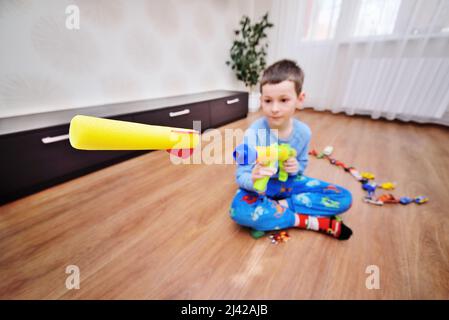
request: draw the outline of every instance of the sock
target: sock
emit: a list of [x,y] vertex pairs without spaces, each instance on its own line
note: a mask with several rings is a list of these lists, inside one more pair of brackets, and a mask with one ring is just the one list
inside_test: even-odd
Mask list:
[[350,238],[352,234],[352,230],[334,216],[328,217],[317,217],[308,215],[300,214],[296,214],[296,221],[295,227],[303,229],[312,230],[328,234],[340,240],[346,240]]

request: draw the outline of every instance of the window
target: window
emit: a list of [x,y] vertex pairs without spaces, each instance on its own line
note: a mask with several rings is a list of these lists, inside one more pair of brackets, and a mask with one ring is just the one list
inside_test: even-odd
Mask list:
[[437,0],[425,0],[427,1],[420,2],[418,7],[416,16],[412,19],[412,27],[410,31],[413,35],[430,34],[437,34],[441,32],[449,32],[449,0],[443,0],[441,1]]
[[309,0],[306,2],[305,21],[305,40],[324,40],[334,38],[338,19],[340,12],[342,0]]
[[361,0],[360,6],[357,17],[357,22],[354,31],[354,36],[358,37],[378,35],[387,35],[393,33],[401,2],[401,0]]

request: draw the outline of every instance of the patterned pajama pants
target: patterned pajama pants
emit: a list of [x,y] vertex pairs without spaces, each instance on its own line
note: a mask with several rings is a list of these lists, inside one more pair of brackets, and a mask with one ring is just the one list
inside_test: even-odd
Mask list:
[[[236,194],[233,200],[230,211],[230,216],[237,224],[262,231],[277,230],[293,227],[295,223],[295,213],[317,216],[333,216],[341,214],[349,209],[352,203],[352,195],[348,190],[340,186],[302,175],[290,176],[286,182],[281,182],[276,178],[270,179],[265,194],[261,195],[244,189],[239,189]],[[289,208],[280,205],[277,200],[286,199]]]

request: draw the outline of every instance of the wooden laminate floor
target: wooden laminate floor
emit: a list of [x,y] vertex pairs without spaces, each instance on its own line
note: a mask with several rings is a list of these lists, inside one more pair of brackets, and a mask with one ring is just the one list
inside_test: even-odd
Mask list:
[[[323,160],[311,159],[306,174],[344,186],[353,192],[354,202],[352,208],[342,217],[355,233],[349,241],[341,242],[314,232],[290,229],[291,241],[274,246],[267,238],[253,240],[246,230],[235,225],[229,217],[228,208],[236,190],[233,165],[172,165],[166,152],[153,152],[76,179],[0,207],[0,298],[9,299],[320,299],[449,299],[449,128],[393,122],[304,110],[297,113],[297,117],[308,123],[313,132],[312,146],[321,149],[328,145],[334,145],[334,157],[359,169],[374,172],[378,181],[396,181],[399,185],[393,193],[397,195],[428,195],[431,201],[424,205],[387,205],[379,208],[362,202],[363,191],[350,175]],[[81,280],[80,290],[68,290],[65,285],[67,265],[76,265],[80,268]],[[368,275],[365,270],[371,265],[379,266],[380,273],[380,289],[368,290],[365,285]],[[254,115],[221,128],[245,128],[260,114]]]

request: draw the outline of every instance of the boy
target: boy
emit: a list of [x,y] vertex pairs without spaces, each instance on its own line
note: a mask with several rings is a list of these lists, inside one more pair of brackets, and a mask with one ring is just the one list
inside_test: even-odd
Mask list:
[[[280,182],[276,173],[278,169],[259,164],[251,165],[239,165],[236,174],[237,183],[240,187],[232,203],[230,213],[233,220],[239,224],[261,231],[276,230],[294,227],[322,232],[341,240],[349,239],[353,232],[336,215],[343,213],[350,208],[352,200],[351,193],[342,187],[302,175],[308,163],[308,154],[311,132],[307,125],[293,117],[296,109],[304,102],[305,95],[302,89],[304,78],[303,70],[292,60],[281,60],[267,68],[264,72],[261,81],[261,105],[264,116],[253,123],[245,133],[244,142],[256,146],[266,146],[276,143],[287,143],[296,150],[296,157],[291,157],[284,162],[284,168],[288,175],[287,182]],[[270,177],[266,191],[262,193],[257,193],[253,186],[255,181],[264,177]]]

